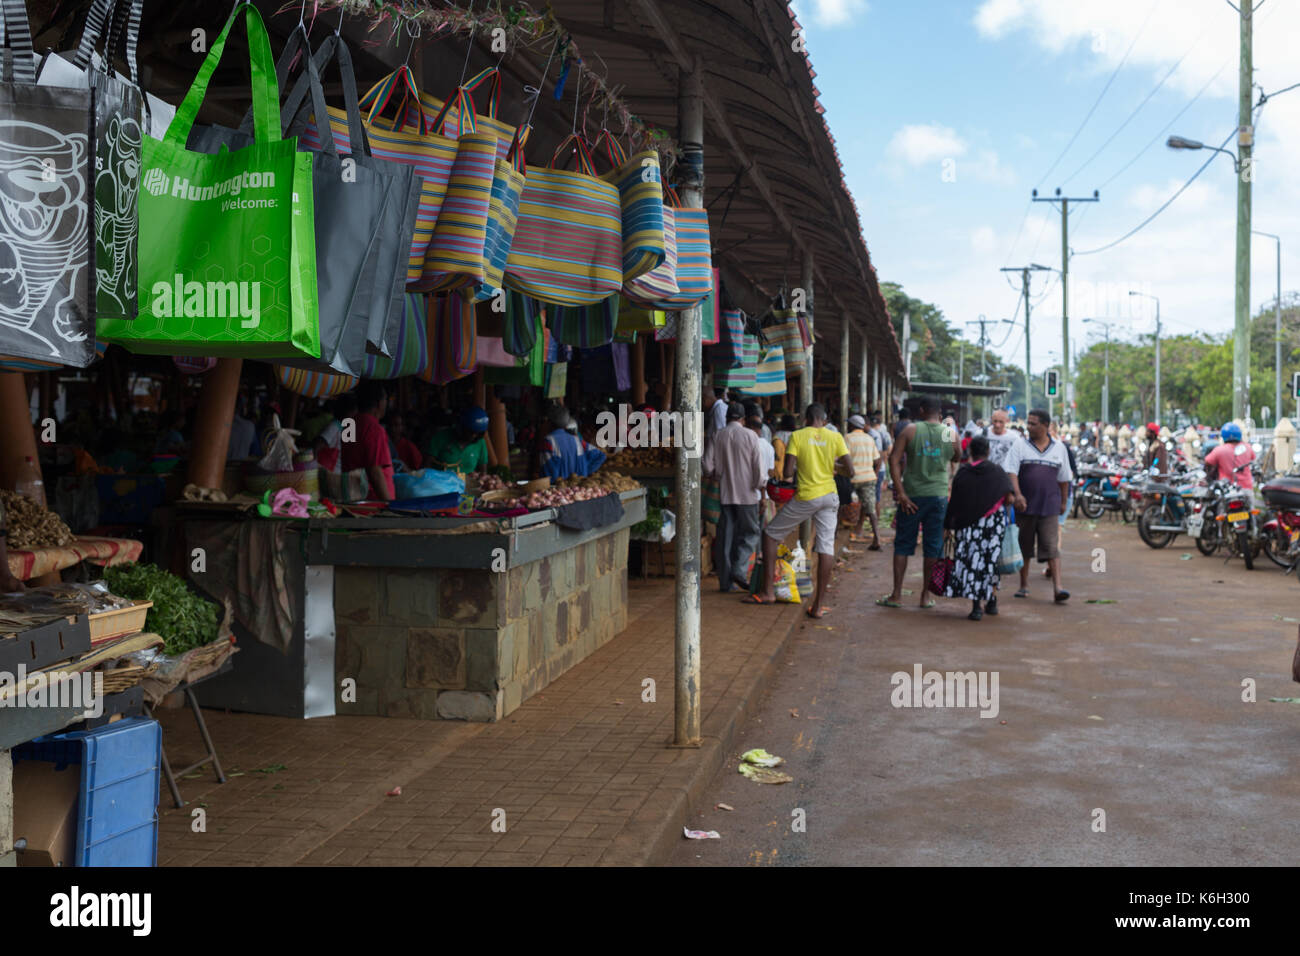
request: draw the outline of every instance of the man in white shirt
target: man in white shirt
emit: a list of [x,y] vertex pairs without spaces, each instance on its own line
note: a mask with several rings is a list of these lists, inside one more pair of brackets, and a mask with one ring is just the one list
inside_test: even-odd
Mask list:
[[992,426],[986,434],[990,444],[989,461],[998,466],[1003,466],[1008,452],[1019,436],[1008,427],[1009,418],[1007,412],[1001,408],[992,412]]

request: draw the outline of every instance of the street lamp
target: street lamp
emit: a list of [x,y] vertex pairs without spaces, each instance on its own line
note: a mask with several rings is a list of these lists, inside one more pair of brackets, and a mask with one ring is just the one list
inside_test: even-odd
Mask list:
[[1201,142],[1178,136],[1170,136],[1167,141],[1166,146],[1171,149],[1194,150],[1206,149],[1225,154],[1232,157],[1235,170],[1240,172],[1240,160],[1234,152],[1221,148],[1209,146]]
[[1280,318],[1281,272],[1280,237],[1276,235],[1253,229],[1251,233],[1274,239],[1276,244],[1277,268],[1277,296],[1275,306],[1275,401],[1274,428],[1280,420],[1282,407],[1281,402],[1281,343],[1282,339]]
[[1086,318],[1082,320],[1086,324],[1097,324],[1105,328],[1105,351],[1104,378],[1102,394],[1102,419],[1104,423],[1110,423],[1109,408],[1109,348],[1111,323],[1092,318]]
[[[1155,364],[1155,417],[1158,424],[1162,416],[1161,393],[1161,357],[1160,336],[1161,332],[1160,301],[1157,296],[1130,290],[1128,295],[1152,299],[1156,302]],[[1177,138],[1171,136],[1171,141]],[[1184,147],[1188,148],[1199,148],[1197,147]]]

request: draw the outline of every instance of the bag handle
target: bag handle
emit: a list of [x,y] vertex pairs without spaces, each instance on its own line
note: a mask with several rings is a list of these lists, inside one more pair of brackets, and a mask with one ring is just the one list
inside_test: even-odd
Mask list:
[[494,120],[498,119],[502,82],[501,74],[498,68],[492,67],[484,70],[461,85],[466,90],[472,92],[476,90],[485,82],[489,82],[490,91],[487,111],[485,115]]
[[[128,68],[128,74],[133,85],[140,90],[137,63],[137,52],[143,0],[117,0],[118,4],[113,17],[108,44],[105,49],[104,68],[106,73],[111,73],[113,55],[123,42],[123,28],[125,28],[125,57]],[[147,100],[141,89],[141,99],[146,100],[145,107],[147,112]]]
[[524,148],[529,135],[532,129],[531,125],[517,127],[506,158],[512,165],[515,170],[522,173],[526,173],[526,167],[524,155]]
[[100,45],[111,12],[116,14],[114,0],[95,0],[88,14],[78,46],[71,62],[80,69],[85,70],[91,66],[93,53]]
[[431,128],[434,132],[445,135],[443,132],[448,112],[453,104],[457,105],[458,117],[457,132],[454,138],[458,138],[466,132],[474,132],[476,128],[475,107],[471,94],[465,86],[458,88],[445,102],[431,123]]
[[575,147],[572,155],[578,156],[579,172],[589,176],[595,177],[593,161],[583,137],[576,133],[570,133],[557,147],[551,159],[550,169],[564,168],[555,166],[565,148],[572,142]]
[[[327,142],[335,146],[330,155],[337,155],[337,148],[324,102],[320,79],[324,68],[332,62],[337,61],[342,82],[351,154],[363,166],[373,166],[370,146],[360,114],[355,80],[349,51],[341,36],[331,35],[321,45],[311,60],[316,79],[311,91],[313,96],[310,109],[316,117],[317,128],[323,144]],[[312,81],[305,72],[299,79],[285,102],[283,113],[293,117],[284,135],[298,136],[305,129],[309,116],[305,98]],[[321,100],[317,103],[315,95],[316,86],[321,86]]]
[[[279,122],[278,93],[274,78],[274,64],[268,34],[261,14],[251,2],[244,2],[232,12],[221,32],[212,45],[191,87],[168,128],[164,140],[183,148],[195,123],[210,81],[220,62],[228,35],[237,18],[243,14],[248,34],[250,72],[256,142],[276,142],[282,139]],[[23,0],[3,0],[6,4]]]
[[[300,22],[294,28],[286,40],[285,45],[275,65],[277,88],[278,93],[284,91],[287,87],[290,70],[296,58],[300,53],[305,61],[311,57],[310,40],[304,23]],[[253,131],[253,112],[251,107],[244,116],[238,128],[240,132],[251,135]],[[280,116],[294,116],[294,111],[282,108]],[[305,74],[305,64],[299,76],[300,81]]]
[[418,107],[419,121],[419,135],[424,136],[430,131],[413,74],[409,66],[405,64],[374,85],[361,98],[360,107],[370,109],[365,121],[373,126],[377,114],[382,115],[393,96],[394,91],[400,81],[403,87],[398,105],[398,114],[393,122],[392,131],[400,131],[405,124],[405,106],[409,99],[413,98]]
[[3,16],[3,22],[0,26],[0,46],[4,43],[7,34],[11,46],[4,51],[3,65],[0,69],[0,79],[20,85],[34,85],[36,80],[36,59],[24,0],[4,0],[0,5],[0,12]]
[[606,127],[602,129],[592,145],[593,151],[604,145],[605,153],[613,169],[617,169],[626,164],[628,158],[626,152],[613,134]]

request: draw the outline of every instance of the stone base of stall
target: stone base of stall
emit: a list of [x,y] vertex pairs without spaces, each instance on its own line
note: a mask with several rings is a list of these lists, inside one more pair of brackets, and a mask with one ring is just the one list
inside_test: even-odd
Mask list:
[[335,668],[338,713],[479,721],[499,720],[622,631],[627,624],[627,564],[629,531],[625,528],[501,572],[484,569],[363,567],[336,566],[334,585],[336,637]]

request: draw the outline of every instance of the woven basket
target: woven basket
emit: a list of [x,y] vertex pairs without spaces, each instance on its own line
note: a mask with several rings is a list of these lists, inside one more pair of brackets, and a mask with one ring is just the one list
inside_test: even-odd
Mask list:
[[103,694],[114,694],[123,692],[135,686],[158,669],[157,663],[148,665],[132,665],[99,671],[103,676]]
[[185,654],[189,661],[189,668],[192,672],[200,667],[209,665],[229,653],[230,641],[225,639],[219,639],[211,643],[191,650]]

